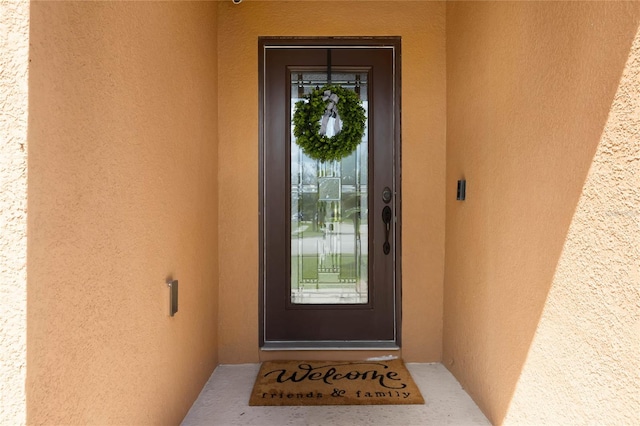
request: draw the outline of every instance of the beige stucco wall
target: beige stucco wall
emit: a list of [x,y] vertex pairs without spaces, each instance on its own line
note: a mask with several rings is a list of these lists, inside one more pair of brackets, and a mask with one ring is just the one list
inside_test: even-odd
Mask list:
[[408,361],[439,361],[441,356],[442,322],[442,292],[444,253],[445,114],[445,4],[441,2],[365,2],[361,1],[319,2],[244,2],[238,6],[226,1],[219,4],[219,115],[220,129],[219,170],[220,302],[219,340],[220,360],[225,363],[254,362],[259,359],[258,338],[258,55],[258,36],[402,36],[402,184],[403,232],[402,236],[403,308],[402,355]]
[[[217,42],[215,2],[46,2],[31,3],[31,48],[29,150],[27,419],[29,423],[64,424],[177,424],[182,419],[216,365],[217,269]],[[168,314],[168,275],[180,281],[179,312],[172,319]]]
[[[447,4],[447,209],[443,360],[493,422],[532,424],[638,423],[638,212],[640,208],[638,178],[638,101],[637,46],[632,52],[633,64],[620,80],[640,18],[640,4],[616,2],[521,2],[454,2]],[[468,193],[466,202],[455,202],[456,179],[467,178]]]
[[27,279],[26,261],[27,253],[27,218],[26,214],[27,180],[27,131],[28,109],[29,1],[0,1],[0,278],[0,297],[2,309],[0,316],[0,424],[24,424],[26,419],[25,390],[26,364],[26,330],[27,310],[26,301]]

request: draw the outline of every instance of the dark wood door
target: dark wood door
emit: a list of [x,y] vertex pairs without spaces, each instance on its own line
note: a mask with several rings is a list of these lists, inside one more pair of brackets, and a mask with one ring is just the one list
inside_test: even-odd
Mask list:
[[[261,345],[268,347],[392,347],[399,344],[400,306],[398,223],[399,203],[399,97],[397,75],[398,67],[399,39],[376,40],[370,46],[344,40],[330,44],[319,40],[291,43],[281,40],[260,39],[261,83],[261,292]],[[339,161],[316,161],[297,145],[293,134],[292,117],[297,102],[328,82],[358,93],[367,114],[366,131],[359,146],[353,153]],[[329,132],[340,132],[338,124]]]

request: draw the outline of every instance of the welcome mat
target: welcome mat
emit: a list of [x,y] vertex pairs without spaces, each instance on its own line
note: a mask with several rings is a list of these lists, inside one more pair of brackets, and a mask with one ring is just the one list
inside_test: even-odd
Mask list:
[[249,406],[291,406],[314,405],[373,405],[396,404],[424,404],[424,400],[418,388],[412,379],[402,360],[382,361],[331,362],[323,361],[269,361],[262,364],[252,391]]

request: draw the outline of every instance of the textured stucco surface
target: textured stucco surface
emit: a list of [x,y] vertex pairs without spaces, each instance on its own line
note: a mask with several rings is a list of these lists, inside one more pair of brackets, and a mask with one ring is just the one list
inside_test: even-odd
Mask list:
[[627,425],[640,424],[640,32],[635,39],[601,139],[574,215],[540,322],[505,421],[506,424],[596,424]]
[[[29,149],[27,421],[33,424],[178,424],[217,364],[216,337],[217,296],[217,179],[217,77],[216,2],[32,2],[31,7],[31,47]],[[168,275],[180,281],[179,310],[174,318],[168,316]]]
[[[3,310],[0,319],[0,424],[40,423],[55,424],[178,424],[216,364],[257,361],[258,191],[257,36],[399,35],[403,37],[403,187],[404,357],[418,362],[442,360],[494,423],[638,423],[639,282],[639,51],[637,34],[640,3],[628,2],[321,2],[160,2],[25,2],[0,0],[0,264]],[[180,310],[174,319],[167,316],[167,275],[180,279]],[[468,179],[468,200],[455,202],[456,179]],[[27,119],[29,124],[29,213],[27,218]],[[318,17],[319,7],[332,12]]]
[[26,198],[27,194],[27,128],[28,104],[29,1],[1,0],[0,5],[0,278],[0,298],[1,302],[0,325],[0,424],[23,424],[26,418],[25,391],[26,363],[26,300],[27,280],[26,276],[27,236]]
[[[518,391],[507,420],[514,423],[584,424],[598,418],[603,424],[634,423],[629,416],[637,416],[638,205],[637,88],[637,75],[626,74],[615,101],[612,105],[639,21],[639,2],[449,2],[447,6],[447,204],[443,360],[493,423],[503,423],[517,384]],[[467,201],[455,202],[456,179],[467,178]],[[606,417],[609,410],[624,410]]]
[[364,2],[360,1],[320,2],[244,2],[238,6],[226,1],[219,5],[219,103],[220,140],[219,209],[220,318],[219,325],[220,359],[223,363],[255,362],[259,360],[258,338],[258,36],[402,36],[402,218],[403,358],[409,361],[439,361],[441,357],[442,322],[442,293],[444,254],[445,114],[445,2]]

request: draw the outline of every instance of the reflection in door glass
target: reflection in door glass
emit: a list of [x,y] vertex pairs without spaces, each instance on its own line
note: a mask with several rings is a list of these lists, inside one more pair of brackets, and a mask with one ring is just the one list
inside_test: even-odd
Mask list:
[[[307,157],[296,144],[292,125],[291,134],[291,302],[297,304],[368,304],[368,196],[367,192],[368,160],[368,131],[366,130],[361,143],[351,155],[339,161],[320,162]],[[327,75],[323,73],[303,73],[293,72],[291,76],[291,117],[294,112],[296,103],[306,94],[327,83]],[[332,72],[332,84],[338,84],[359,94],[368,117],[367,73],[340,73]],[[329,122],[327,136],[332,137],[333,123]]]

